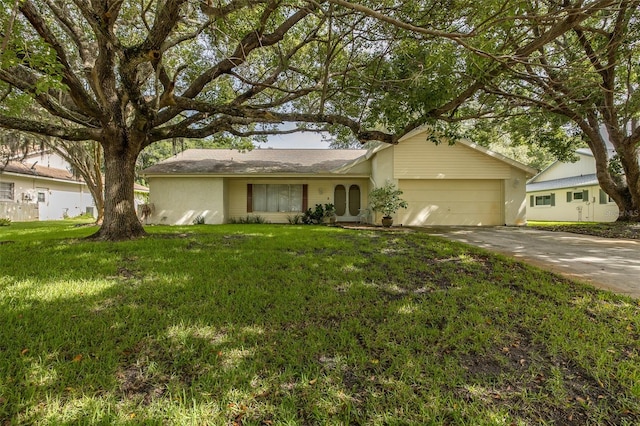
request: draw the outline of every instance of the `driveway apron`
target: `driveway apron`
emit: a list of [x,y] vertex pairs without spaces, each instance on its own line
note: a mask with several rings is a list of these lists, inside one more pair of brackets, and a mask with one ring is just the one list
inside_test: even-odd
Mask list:
[[603,238],[563,232],[555,232],[513,227],[464,227],[446,228],[427,228],[426,231],[430,234],[465,243],[508,255],[545,269],[592,284],[593,286],[640,299],[640,241]]

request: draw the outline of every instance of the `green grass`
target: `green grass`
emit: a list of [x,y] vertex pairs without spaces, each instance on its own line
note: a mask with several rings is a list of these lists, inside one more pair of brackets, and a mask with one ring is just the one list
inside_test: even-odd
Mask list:
[[343,425],[423,425],[638,424],[640,420],[640,305],[635,300],[599,291],[487,252],[415,232],[346,230],[322,226],[253,225],[150,227],[148,238],[120,243],[87,242],[81,239],[96,229],[67,222],[43,225],[14,223],[0,231],[0,424],[28,424]]

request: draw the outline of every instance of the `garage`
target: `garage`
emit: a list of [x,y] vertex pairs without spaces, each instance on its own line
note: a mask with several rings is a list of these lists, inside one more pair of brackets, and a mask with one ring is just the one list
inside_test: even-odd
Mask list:
[[399,187],[403,192],[403,198],[409,205],[409,209],[398,211],[398,222],[406,226],[443,225],[460,225],[477,226],[500,225],[504,224],[504,211],[503,180],[473,180],[451,179],[446,180],[426,179],[405,179],[399,181]]

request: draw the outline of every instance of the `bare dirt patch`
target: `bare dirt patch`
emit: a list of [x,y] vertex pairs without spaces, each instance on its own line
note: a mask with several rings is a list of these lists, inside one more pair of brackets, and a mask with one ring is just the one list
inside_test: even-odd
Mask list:
[[[553,424],[574,425],[584,425],[593,420],[593,407],[604,406],[609,407],[609,414],[602,424],[615,425],[636,420],[636,415],[625,410],[616,397],[616,384],[605,387],[602,383],[572,361],[560,355],[550,354],[544,345],[532,342],[525,331],[501,347],[497,347],[483,354],[475,354],[461,357],[462,366],[467,372],[468,384],[463,387],[456,389],[455,393],[464,400],[480,402],[502,408],[519,418],[525,419],[532,424],[541,422]],[[533,394],[540,402],[535,409],[535,417],[527,402],[531,400]],[[493,386],[485,386],[488,380]]]

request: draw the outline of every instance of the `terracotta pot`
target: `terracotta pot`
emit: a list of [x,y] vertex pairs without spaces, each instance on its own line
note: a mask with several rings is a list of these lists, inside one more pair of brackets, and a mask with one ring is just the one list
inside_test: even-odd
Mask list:
[[382,219],[382,223],[383,227],[391,227],[393,223],[393,218],[389,217],[383,217]]

